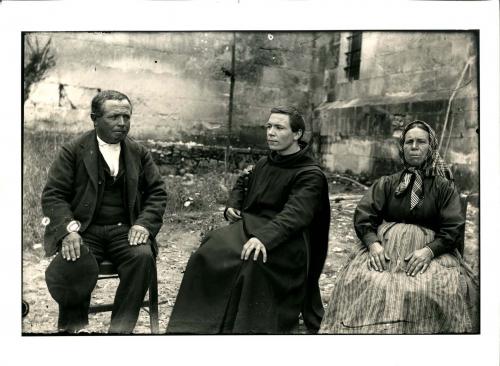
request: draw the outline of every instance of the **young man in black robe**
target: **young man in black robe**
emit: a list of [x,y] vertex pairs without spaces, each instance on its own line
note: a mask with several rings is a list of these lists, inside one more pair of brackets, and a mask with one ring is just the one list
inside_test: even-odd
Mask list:
[[301,312],[309,332],[317,332],[324,314],[318,285],[318,281],[327,252],[330,211],[327,182],[325,176],[313,158],[309,147],[302,139],[305,129],[304,119],[294,107],[280,107],[272,109],[267,125],[267,141],[271,151],[269,156],[261,159],[250,174],[240,177],[231,193],[225,215],[231,224],[207,234],[199,248],[191,257],[188,263],[167,329],[167,333],[185,333],[208,334],[224,333],[243,334],[278,334],[291,332],[297,326]]

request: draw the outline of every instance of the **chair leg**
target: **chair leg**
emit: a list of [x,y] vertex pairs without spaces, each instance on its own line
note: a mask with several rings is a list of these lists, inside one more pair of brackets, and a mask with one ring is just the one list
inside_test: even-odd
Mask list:
[[159,322],[158,299],[158,291],[157,272],[156,263],[154,266],[153,274],[149,288],[149,305],[150,325],[152,334],[159,334]]

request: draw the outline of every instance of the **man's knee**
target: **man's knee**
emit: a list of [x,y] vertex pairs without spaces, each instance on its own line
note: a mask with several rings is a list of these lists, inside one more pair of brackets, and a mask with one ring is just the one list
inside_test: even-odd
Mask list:
[[155,260],[151,246],[148,242],[147,244],[141,245],[131,246],[132,249],[130,254],[133,260],[136,262],[144,263],[146,265],[150,265],[154,264]]

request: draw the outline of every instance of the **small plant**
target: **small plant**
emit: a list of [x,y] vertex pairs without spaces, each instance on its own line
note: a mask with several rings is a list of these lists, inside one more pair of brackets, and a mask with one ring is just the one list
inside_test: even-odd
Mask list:
[[48,71],[56,65],[55,56],[51,48],[51,37],[43,46],[39,44],[39,39],[28,34],[25,38],[24,81],[23,89],[24,93],[24,103],[29,97],[32,85],[44,79]]

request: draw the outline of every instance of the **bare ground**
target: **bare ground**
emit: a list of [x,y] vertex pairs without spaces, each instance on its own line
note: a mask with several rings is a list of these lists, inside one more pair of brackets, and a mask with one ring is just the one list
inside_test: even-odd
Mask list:
[[[165,331],[186,264],[191,252],[197,248],[201,235],[210,228],[225,225],[221,212],[198,212],[169,217],[159,235],[160,251],[157,261],[158,266],[160,327],[161,334]],[[44,279],[44,271],[50,262],[50,258],[44,258],[42,250],[39,245],[35,245],[35,250],[23,254],[23,299],[29,303],[30,311],[23,320],[22,329],[24,334],[50,334],[57,332],[57,306],[48,293]],[[346,263],[356,238],[352,225],[352,218],[355,206],[360,197],[359,193],[348,192],[331,195],[332,215],[328,256],[320,280],[320,287],[324,304],[327,306],[338,272]],[[465,260],[472,267],[474,272],[478,274],[478,248],[478,209],[470,204],[467,214]],[[99,281],[93,295],[93,303],[106,303],[113,298],[117,283],[116,280]],[[110,312],[90,315],[88,332],[106,333],[110,323]],[[134,332],[138,334],[150,334],[149,317],[146,311],[142,310]]]

